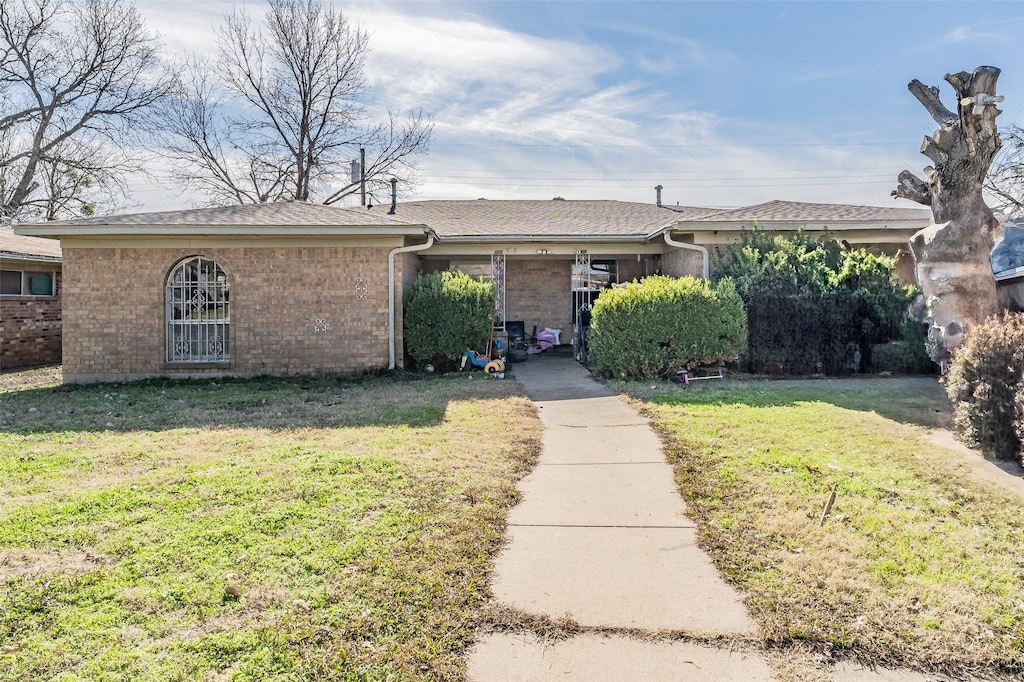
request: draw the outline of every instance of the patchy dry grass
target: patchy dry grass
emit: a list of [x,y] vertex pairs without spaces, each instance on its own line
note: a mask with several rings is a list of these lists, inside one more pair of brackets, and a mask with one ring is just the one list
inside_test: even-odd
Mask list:
[[60,365],[49,365],[27,369],[10,370],[0,371],[0,393],[5,392],[59,386],[62,382],[62,369]]
[[[682,388],[627,385],[662,433],[682,491],[699,526],[700,540],[722,572],[740,588],[770,647],[791,646],[845,658],[963,674],[980,671],[1019,675],[1024,669],[1024,523],[1020,497],[969,476],[961,456],[930,446],[927,428],[942,423],[945,399],[937,382],[928,379],[779,382],[737,382]],[[836,501],[822,528],[818,520],[832,485],[837,487]]]
[[0,679],[217,680],[221,679],[450,680],[463,676],[462,656],[486,598],[489,564],[500,543],[507,509],[516,499],[515,483],[539,452],[539,422],[514,383],[465,379],[405,382],[377,378],[176,382],[160,381],[87,387],[24,387],[6,374],[0,391]]

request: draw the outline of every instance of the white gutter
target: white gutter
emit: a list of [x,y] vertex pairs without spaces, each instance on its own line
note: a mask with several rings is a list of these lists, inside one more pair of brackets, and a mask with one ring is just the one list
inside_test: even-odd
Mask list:
[[431,230],[427,235],[427,241],[423,244],[395,248],[389,252],[388,261],[389,293],[389,370],[395,369],[396,364],[396,332],[395,309],[395,255],[429,249],[434,244],[434,235]]
[[705,280],[709,279],[709,254],[706,248],[702,246],[675,241],[670,236],[670,231],[665,231],[664,236],[666,244],[673,247],[695,251],[699,251],[702,255],[702,276]]

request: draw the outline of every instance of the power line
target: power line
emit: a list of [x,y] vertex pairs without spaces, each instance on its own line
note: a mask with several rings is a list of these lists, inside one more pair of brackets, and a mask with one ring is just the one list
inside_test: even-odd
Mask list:
[[[554,174],[618,174],[631,176],[646,175],[654,177],[659,177],[663,175],[663,171],[613,171],[591,170],[554,170],[519,168],[503,168],[499,169],[485,168],[464,168],[444,166],[437,169],[454,172],[509,173]],[[779,169],[768,168],[754,169],[741,169],[726,168],[718,169],[680,170],[671,172],[678,173],[696,174],[715,173],[736,173],[775,172]],[[893,168],[889,166],[877,167],[843,167],[845,171],[859,171],[892,172]],[[797,168],[785,169],[781,172],[813,172],[834,171],[835,167],[825,168]]]
[[[456,186],[489,187],[530,187],[558,189],[566,187],[603,189],[611,187],[620,188],[645,188],[646,184],[611,182],[600,184],[589,184],[567,183],[555,181],[548,183],[504,182],[499,183],[485,182],[449,182],[429,180],[421,180],[421,185],[436,184],[448,184]],[[748,189],[779,187],[843,186],[858,185],[895,185],[895,180],[876,180],[874,181],[846,181],[815,183],[795,183],[747,184],[736,182],[727,184],[707,185],[666,185],[665,189],[683,190],[690,189],[704,189],[719,188]]]
[[[851,180],[867,180],[878,178],[878,175],[851,175],[846,173],[835,175],[823,175],[819,174],[803,176],[781,175],[757,176],[738,178],[733,176],[688,178],[665,174],[656,176],[661,184],[678,180],[689,182],[700,181],[716,181],[720,182],[737,180],[741,182],[783,180],[818,180],[822,179]],[[478,180],[482,181],[495,180],[524,181],[558,181],[558,178],[537,178],[532,175],[509,176],[491,175],[437,175],[437,180]],[[588,178],[566,177],[567,180],[599,180],[606,179],[610,182],[621,183],[629,183],[632,176],[626,176],[622,178],[608,176],[600,178]],[[896,173],[886,180],[895,182]],[[633,180],[633,184],[642,180]],[[651,181],[643,181],[647,185]]]
[[702,150],[706,148],[736,147],[740,148],[753,146],[762,147],[797,146],[911,146],[904,140],[900,142],[779,142],[775,143],[765,142],[752,142],[748,144],[725,143],[707,144],[631,144],[615,143],[598,144],[587,142],[439,142],[434,141],[429,144],[431,148],[439,146],[492,146],[521,147],[590,148],[594,147],[621,148],[625,150],[649,150],[652,146],[664,150],[668,148],[681,148],[681,150]]

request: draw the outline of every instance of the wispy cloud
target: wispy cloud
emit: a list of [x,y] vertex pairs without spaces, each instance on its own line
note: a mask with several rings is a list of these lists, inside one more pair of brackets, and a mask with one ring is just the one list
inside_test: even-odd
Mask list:
[[946,47],[970,43],[978,43],[987,41],[1004,39],[1006,36],[998,32],[982,30],[975,26],[963,25],[954,28],[931,43],[931,47]]
[[[756,131],[745,113],[719,111],[685,87],[685,79],[665,79],[662,74],[740,62],[739,57],[695,39],[628,22],[599,28],[640,37],[646,40],[596,44],[575,30],[556,40],[510,29],[470,12],[460,3],[437,6],[372,3],[344,7],[347,16],[371,31],[367,71],[377,108],[385,105],[398,110],[421,109],[434,115],[436,135],[430,154],[421,161],[420,194],[423,198],[606,198],[653,202],[655,184],[663,184],[666,202],[710,206],[750,204],[773,199],[885,203],[892,184],[887,177],[910,165],[881,149],[820,145],[795,119],[790,125],[776,120]],[[172,6],[159,0],[137,0],[151,26],[163,31],[169,47],[190,51],[213,50],[213,30],[231,6],[230,0],[180,0]],[[855,67],[840,70],[802,73],[796,80],[806,83],[850,74]],[[244,7],[255,13],[262,11],[264,0],[249,0]],[[769,146],[781,140],[804,143],[781,148]]]

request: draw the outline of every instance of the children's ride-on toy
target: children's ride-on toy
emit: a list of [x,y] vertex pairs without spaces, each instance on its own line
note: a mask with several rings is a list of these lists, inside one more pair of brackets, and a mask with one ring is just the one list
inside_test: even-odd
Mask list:
[[492,339],[488,339],[487,350],[483,353],[478,353],[476,350],[468,349],[463,353],[460,366],[460,371],[464,370],[468,364],[472,367],[480,367],[489,374],[497,378],[503,378],[505,369],[505,363],[500,354],[503,350],[501,340],[494,342],[495,350],[499,354],[499,358],[493,358],[491,353]]

